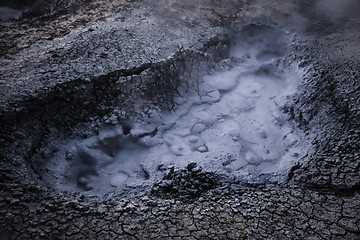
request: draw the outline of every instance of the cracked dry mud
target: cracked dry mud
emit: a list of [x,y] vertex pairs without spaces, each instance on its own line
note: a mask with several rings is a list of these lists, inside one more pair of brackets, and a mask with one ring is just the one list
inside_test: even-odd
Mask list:
[[[74,9],[65,1],[47,1],[60,7],[59,11],[29,20],[25,19],[1,25],[0,89],[1,93],[0,126],[0,237],[4,239],[360,239],[360,151],[359,71],[360,41],[359,16],[347,6],[342,6],[348,17],[344,18],[328,7],[319,9],[326,1],[271,1],[206,1],[113,1],[95,0]],[[270,174],[244,178],[235,177],[236,167],[227,175],[203,165],[185,161],[183,166],[161,164],[152,171],[145,163],[132,175],[131,171],[122,174],[151,180],[146,187],[136,187],[123,192],[100,194],[88,194],[86,178],[74,180],[81,187],[76,191],[67,192],[55,187],[48,177],[52,172],[46,164],[59,158],[53,157],[60,152],[58,142],[73,139],[92,139],[95,135],[119,125],[122,133],[136,139],[152,138],[162,132],[161,128],[139,131],[129,121],[152,119],[152,112],[175,111],[181,91],[192,89],[193,84],[219,70],[225,61],[227,69],[245,62],[231,57],[229,52],[239,30],[255,27],[275,29],[288,34],[289,50],[281,56],[275,55],[276,68],[294,65],[304,72],[300,85],[281,107],[287,123],[298,131],[304,133],[307,146],[304,156],[282,172],[282,180],[273,181]],[[237,161],[219,157],[225,170]],[[112,180],[111,185],[122,185],[124,180],[120,177]],[[210,102],[219,95],[205,95]],[[160,177],[152,180],[156,170]],[[211,151],[212,144],[206,144],[207,150]],[[83,1],[71,1],[76,5]],[[54,179],[62,177],[55,174]]]

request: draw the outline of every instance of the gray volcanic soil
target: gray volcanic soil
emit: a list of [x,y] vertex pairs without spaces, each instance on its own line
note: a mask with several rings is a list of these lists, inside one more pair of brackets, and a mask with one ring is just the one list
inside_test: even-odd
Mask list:
[[[94,0],[86,4],[82,1],[39,1],[24,13],[24,19],[2,23],[0,35],[0,89],[1,93],[0,124],[0,177],[0,231],[3,239],[296,239],[360,239],[360,163],[359,68],[360,44],[359,5],[354,1],[267,1],[180,1],[108,1]],[[116,154],[139,147],[139,143],[151,145],[156,150],[146,150],[145,155],[169,151],[171,158],[180,159],[182,164],[159,162],[156,171],[141,159],[116,175],[94,188],[92,180],[106,179],[104,170],[108,164],[99,168],[99,162],[116,159]],[[285,134],[284,129],[292,129],[293,137],[301,140],[300,157],[287,162],[288,166],[278,172],[267,170],[274,158],[254,152],[259,146],[272,147],[280,163],[288,151],[270,141],[273,136]],[[278,101],[280,112],[273,118],[282,120],[281,128],[272,124],[273,106],[261,97],[273,93],[262,79],[270,76],[277,91],[296,82],[288,75],[299,76],[299,86]],[[221,165],[206,165],[205,159],[214,157],[212,150],[216,147],[209,135],[219,139],[217,149],[239,149],[235,158],[217,155]],[[266,34],[264,40],[252,45],[248,42],[255,38],[268,30],[285,40],[283,52]],[[174,126],[183,126],[185,130],[179,133],[176,127],[160,128],[166,123],[165,118],[183,110],[184,105],[190,109],[175,120]],[[222,102],[239,96],[250,108],[235,104],[226,116],[220,111],[227,111]],[[192,120],[190,113],[200,107],[201,113],[188,134],[186,129]],[[254,58],[234,54],[239,47],[255,53]],[[266,125],[265,131],[258,132],[262,138],[253,137],[251,129]],[[64,173],[74,186],[70,188],[62,188]],[[250,116],[249,124],[238,128],[244,116]],[[148,121],[153,128],[138,127],[137,123]],[[111,157],[97,158],[98,148]],[[223,117],[212,121],[204,112]],[[237,76],[236,81],[223,74],[231,72]],[[161,121],[154,121],[154,111],[162,116]],[[130,187],[126,183],[140,180],[140,184]],[[109,193],[112,186],[123,190]],[[243,74],[242,66],[252,70]],[[247,81],[246,75],[257,81]],[[194,130],[204,126],[204,132]],[[159,139],[154,145],[149,139]],[[265,46],[257,55],[255,50]],[[81,175],[84,168],[87,175]]]

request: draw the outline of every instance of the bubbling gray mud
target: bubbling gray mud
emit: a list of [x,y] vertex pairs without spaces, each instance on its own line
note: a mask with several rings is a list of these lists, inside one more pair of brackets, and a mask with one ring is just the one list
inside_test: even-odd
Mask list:
[[237,40],[231,49],[229,58],[220,62],[216,68],[200,79],[187,79],[177,92],[173,99],[175,104],[172,111],[150,111],[146,117],[136,117],[123,126],[105,127],[86,139],[66,140],[54,157],[46,163],[46,172],[42,174],[44,181],[49,183],[58,191],[82,191],[94,194],[121,193],[132,189],[147,190],[164,176],[164,170],[172,166],[182,168],[193,162],[207,171],[215,172],[219,174],[249,181],[264,176],[270,176],[267,181],[278,182],[284,181],[290,168],[301,159],[304,153],[308,152],[305,137],[289,123],[281,108],[295,92],[303,73],[285,59],[290,48],[291,34],[280,32],[269,27],[250,25],[233,35]]

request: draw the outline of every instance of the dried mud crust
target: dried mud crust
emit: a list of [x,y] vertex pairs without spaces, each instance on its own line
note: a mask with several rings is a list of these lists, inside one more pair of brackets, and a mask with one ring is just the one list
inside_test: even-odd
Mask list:
[[74,29],[80,26],[85,26],[88,22],[103,21],[106,17],[106,13],[111,12],[130,11],[135,4],[130,5],[129,2],[136,2],[134,1],[105,1],[101,0],[89,1],[76,0],[72,1],[52,0],[46,1],[43,4],[40,0],[34,2],[32,7],[29,11],[24,13],[24,17],[16,22],[15,24],[8,24],[0,25],[0,54],[6,58],[12,58],[11,55],[29,47],[39,41],[51,40],[55,38],[64,36],[70,33]]
[[2,225],[1,229],[3,239],[157,239],[242,239],[246,238],[257,239],[359,239],[359,214],[360,209],[359,194],[339,197],[329,194],[308,190],[303,190],[292,186],[278,187],[269,187],[261,189],[232,189],[238,186],[229,186],[220,190],[211,191],[202,197],[191,203],[184,203],[177,200],[164,200],[148,196],[130,199],[113,199],[102,201],[64,196],[57,196],[44,190],[14,183],[1,189],[10,193],[7,198],[1,202]]
[[308,72],[305,77],[305,83],[301,88],[294,100],[294,104],[288,110],[304,129],[315,134],[313,141],[315,147],[314,154],[294,172],[294,181],[311,188],[351,193],[360,191],[360,109],[359,101],[360,85],[359,80],[360,76],[359,45],[359,27],[355,20],[350,22],[337,27],[326,36],[316,39],[312,39],[300,45],[308,49],[308,54],[301,57],[301,65],[307,68]]
[[[175,182],[175,194],[169,194],[166,199],[152,195],[128,198],[111,197],[90,198],[80,195],[73,195],[58,193],[43,187],[26,161],[28,155],[38,147],[46,134],[57,132],[56,124],[51,124],[54,118],[49,116],[42,118],[35,114],[33,118],[25,119],[33,113],[26,104],[39,102],[25,101],[14,101],[0,118],[7,124],[6,128],[2,124],[1,145],[0,178],[0,235],[4,239],[202,239],[360,239],[359,157],[358,148],[359,140],[359,80],[359,42],[358,31],[354,31],[359,25],[355,21],[322,36],[310,35],[305,41],[296,44],[295,59],[301,59],[303,67],[307,67],[308,71],[303,86],[294,102],[287,107],[290,115],[310,134],[315,134],[313,144],[316,149],[302,164],[295,166],[289,174],[291,179],[288,184],[270,186],[246,187],[236,184],[224,183],[221,187],[213,189],[209,188],[187,201],[179,198],[179,190],[202,190],[195,187],[185,188],[186,181],[201,178],[205,183],[213,181],[212,176],[202,175],[186,179],[193,168],[178,170],[168,178]],[[84,78],[59,86],[72,89],[73,85],[87,83]],[[70,125],[90,116],[92,111],[85,111],[83,115],[66,123]],[[44,107],[50,98],[40,94],[34,99],[40,99]],[[90,79],[95,82],[102,78],[98,76]],[[104,79],[111,79],[111,75],[104,74]],[[52,110],[51,114],[62,114]],[[107,106],[111,107],[112,103],[106,102]],[[184,185],[180,179],[185,179]]]
[[196,163],[191,163],[184,169],[174,169],[174,167],[169,169],[164,177],[161,181],[155,183],[151,191],[152,194],[159,197],[167,199],[177,199],[184,202],[191,201],[195,200],[208,191],[212,189],[217,188],[221,185],[221,177],[212,172],[205,172],[202,168],[198,167]]

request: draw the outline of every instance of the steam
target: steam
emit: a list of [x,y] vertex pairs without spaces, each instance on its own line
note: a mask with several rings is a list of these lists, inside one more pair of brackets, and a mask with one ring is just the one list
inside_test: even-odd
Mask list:
[[342,1],[336,0],[319,0],[316,6],[317,11],[325,15],[330,19],[335,22],[344,19],[356,18],[360,17],[360,1],[358,0],[340,0]]
[[[313,1],[307,0],[309,1],[299,1],[297,5],[297,11],[293,12],[300,12],[299,17],[305,17],[306,21],[305,25],[308,26],[319,23],[336,24],[342,23],[349,20],[360,17],[360,1],[356,0],[341,0],[343,1],[335,0],[321,0]],[[294,18],[298,17],[295,13]]]
[[22,10],[19,10],[8,7],[0,7],[0,22],[2,21],[6,21],[12,19],[16,19],[20,18],[22,14]]

